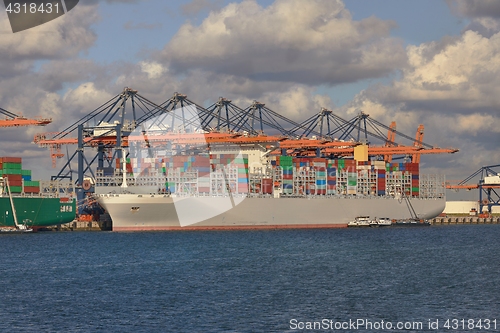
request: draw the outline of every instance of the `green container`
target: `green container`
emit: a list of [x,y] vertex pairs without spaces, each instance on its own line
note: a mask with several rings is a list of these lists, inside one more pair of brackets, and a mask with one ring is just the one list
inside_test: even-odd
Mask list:
[[248,173],[248,169],[244,168],[238,168],[238,173],[240,174],[244,174]]
[[12,163],[7,162],[3,163],[3,167],[4,171],[6,169],[19,169],[20,171],[21,167],[21,163]]
[[21,169],[5,169],[4,167],[3,174],[4,175],[21,175]]
[[280,166],[293,166],[293,161],[291,156],[280,156]]
[[338,168],[341,169],[345,168],[345,161],[343,159],[339,159],[341,160],[338,160]]
[[412,187],[412,192],[419,192],[419,187]]
[[22,169],[21,171],[21,175],[27,176],[31,176],[32,175],[32,171],[30,170],[26,170]]
[[10,186],[10,191],[13,193],[21,193],[22,191],[22,186]]
[[38,187],[40,186],[40,182],[38,181],[24,181],[24,186],[29,186]]
[[357,186],[357,174],[353,173],[348,173],[347,180],[347,185],[350,186]]

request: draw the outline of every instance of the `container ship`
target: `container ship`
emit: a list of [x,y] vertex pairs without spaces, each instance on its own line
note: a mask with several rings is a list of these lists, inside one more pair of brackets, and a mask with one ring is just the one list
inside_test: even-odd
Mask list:
[[144,158],[116,159],[116,167],[98,170],[95,187],[97,200],[111,216],[114,231],[242,229],[307,228],[329,228],[344,227],[357,216],[364,215],[374,217],[390,216],[395,219],[410,218],[410,211],[402,197],[407,196],[419,218],[428,219],[437,216],[445,209],[445,199],[444,176],[419,174],[419,163],[388,163],[380,161],[310,157],[271,156],[265,146],[254,145],[236,151],[211,149],[208,154],[177,154]]
[[18,157],[0,157],[0,226],[14,229],[20,225],[32,228],[49,226],[61,224],[73,221],[76,213],[76,200],[71,197],[74,192],[70,190],[69,184],[53,181],[39,181],[31,179],[31,170],[26,170],[22,168],[22,158]]

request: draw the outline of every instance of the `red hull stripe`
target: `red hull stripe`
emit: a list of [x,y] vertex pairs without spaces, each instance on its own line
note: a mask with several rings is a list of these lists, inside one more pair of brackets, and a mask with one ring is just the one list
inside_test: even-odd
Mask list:
[[346,228],[348,224],[294,224],[292,225],[259,225],[253,226],[249,225],[245,226],[191,226],[181,227],[143,226],[121,227],[113,227],[112,231],[183,231],[206,230],[261,230],[265,229],[269,230],[278,229],[307,229],[318,228],[316,229],[324,228],[322,229],[331,228]]

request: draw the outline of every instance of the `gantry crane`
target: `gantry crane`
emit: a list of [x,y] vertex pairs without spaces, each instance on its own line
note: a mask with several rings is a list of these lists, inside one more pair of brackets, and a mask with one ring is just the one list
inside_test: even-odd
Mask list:
[[[483,208],[487,206],[488,215],[491,215],[493,206],[500,206],[500,164],[495,165],[484,166],[479,169],[468,177],[456,184],[446,183],[446,189],[463,190],[470,190],[479,189],[479,212],[483,214]],[[472,180],[479,176],[477,183],[468,183]]]
[[[326,109],[322,109],[320,113],[302,123],[298,123],[268,108],[262,103],[255,101],[245,109],[240,108],[227,99],[222,97],[207,109],[189,100],[186,95],[176,93],[163,103],[158,105],[140,95],[136,90],[126,87],[123,91],[81,119],[59,132],[37,134],[34,139],[35,143],[51,149],[53,161],[63,156],[60,151],[62,145],[77,145],[77,149],[54,179],[72,178],[71,160],[77,159],[77,195],[81,200],[84,175],[88,173],[95,178],[92,166],[96,161],[98,169],[113,168],[113,161],[124,158],[123,149],[129,147],[129,153],[135,149],[129,145],[134,141],[145,141],[148,147],[164,145],[179,151],[187,149],[207,149],[193,146],[224,144],[247,145],[257,144],[266,146],[266,150],[274,150],[283,154],[324,156],[342,158],[353,157],[354,147],[360,144],[368,144],[368,155],[384,156],[388,161],[395,155],[414,156],[422,154],[452,153],[458,150],[436,148],[423,142],[423,125],[419,130],[415,139],[396,131],[396,125],[386,126],[362,112],[350,120],[345,120]],[[413,145],[402,145],[395,142],[396,135],[413,141]],[[368,141],[368,137],[379,139],[383,142],[383,146],[375,146]],[[85,153],[86,148],[98,149],[93,158]],[[380,128],[389,130],[387,138]]]

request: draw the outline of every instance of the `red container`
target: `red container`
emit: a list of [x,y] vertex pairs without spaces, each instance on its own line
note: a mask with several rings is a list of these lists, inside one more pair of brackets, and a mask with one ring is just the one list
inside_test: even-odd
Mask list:
[[9,180],[9,186],[22,186],[22,180]]
[[272,194],[273,190],[273,183],[272,179],[268,178],[263,178],[262,181],[262,193],[265,194]]
[[35,186],[25,186],[24,188],[24,192],[27,193],[38,193],[40,192],[40,188]]
[[22,158],[20,157],[3,157],[2,160],[3,163],[22,163]]
[[12,186],[22,186],[20,185],[14,185],[13,182],[22,181],[22,175],[14,174],[7,174],[2,176],[5,177],[9,180],[9,184]]

